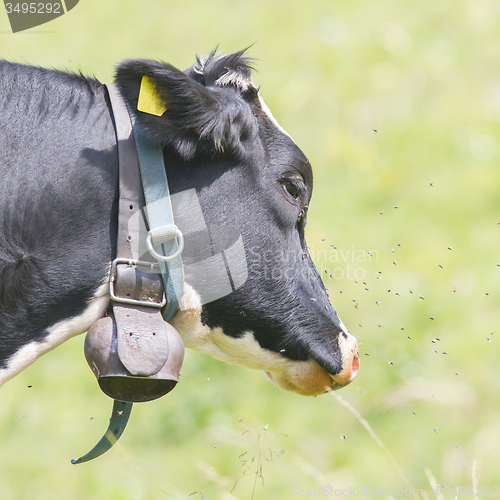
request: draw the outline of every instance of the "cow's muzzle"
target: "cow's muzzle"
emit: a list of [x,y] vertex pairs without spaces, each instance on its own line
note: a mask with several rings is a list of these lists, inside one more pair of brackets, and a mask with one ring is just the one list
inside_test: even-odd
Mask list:
[[306,361],[295,361],[275,372],[267,371],[265,372],[269,379],[284,389],[303,395],[310,396],[315,396],[344,387],[354,380],[358,373],[360,365],[357,343],[356,339],[351,335],[346,333],[339,342],[342,358],[342,366],[340,371],[335,374],[330,374],[326,369],[313,359]]

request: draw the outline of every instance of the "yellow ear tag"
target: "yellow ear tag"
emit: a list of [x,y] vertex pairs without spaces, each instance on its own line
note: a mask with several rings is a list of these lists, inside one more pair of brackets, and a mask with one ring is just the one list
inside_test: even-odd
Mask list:
[[141,82],[137,107],[138,110],[152,115],[161,116],[168,108],[158,94],[154,81],[150,78],[146,76],[143,76]]

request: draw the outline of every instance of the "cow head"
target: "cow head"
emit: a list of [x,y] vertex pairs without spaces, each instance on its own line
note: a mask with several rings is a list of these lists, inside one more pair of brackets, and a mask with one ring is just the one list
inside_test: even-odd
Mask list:
[[[359,363],[356,340],[348,332],[331,305],[322,281],[308,253],[304,232],[312,190],[312,170],[307,158],[271,115],[251,77],[250,63],[242,51],[228,56],[210,55],[183,72],[168,64],[145,60],[129,60],[118,66],[116,81],[138,124],[146,134],[164,144],[164,156],[171,193],[195,192],[206,227],[236,227],[244,249],[237,263],[224,261],[233,273],[232,292],[210,301],[203,301],[194,282],[202,277],[187,274],[184,294],[180,302],[180,310],[172,321],[187,346],[225,361],[263,370],[272,381],[285,389],[306,395],[317,395],[329,388],[339,388],[351,382],[357,374]],[[152,82],[163,109],[159,115],[136,110],[143,76]],[[245,269],[234,274],[234,266]]]

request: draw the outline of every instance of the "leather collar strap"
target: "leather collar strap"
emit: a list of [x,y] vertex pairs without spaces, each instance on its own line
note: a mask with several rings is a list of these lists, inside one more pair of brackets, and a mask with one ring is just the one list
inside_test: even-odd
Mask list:
[[139,224],[133,224],[134,219],[131,220],[132,215],[143,208],[145,204],[141,182],[139,167],[134,138],[132,134],[132,126],[127,108],[123,99],[117,88],[111,85],[106,85],[112,107],[117,139],[118,160],[119,164],[118,172],[119,176],[119,209],[117,247],[117,257],[130,259],[139,258]]
[[163,157],[163,152],[160,144],[149,140],[142,132],[137,124],[132,125],[133,115],[129,113],[118,89],[111,85],[106,85],[113,109],[118,142],[120,191],[117,257],[124,259],[133,259],[134,255],[140,258],[139,251],[139,218],[132,218],[133,213],[143,209],[146,202],[146,213],[150,229],[147,240],[149,250],[158,261],[165,288],[166,305],[162,309],[163,318],[168,321],[174,316],[178,309],[184,286],[184,277],[182,261],[180,254],[183,248],[183,236],[175,225]]
[[[168,356],[167,332],[159,309],[164,303],[162,282],[158,280],[160,271],[158,267],[136,259],[140,258],[139,251],[139,240],[140,236],[139,217],[132,217],[145,206],[142,194],[141,183],[130,118],[124,102],[116,87],[107,86],[113,110],[116,126],[119,161],[119,186],[120,190],[118,222],[117,257],[113,263],[110,281],[110,293],[112,301],[112,307],[117,329],[117,349],[120,360],[130,373],[135,376],[151,376],[158,372],[165,363]],[[127,400],[121,397],[115,399]]]

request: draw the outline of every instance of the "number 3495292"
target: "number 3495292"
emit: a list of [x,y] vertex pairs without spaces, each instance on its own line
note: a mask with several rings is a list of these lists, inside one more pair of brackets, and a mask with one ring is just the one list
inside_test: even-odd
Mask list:
[[30,3],[5,3],[6,9],[8,14],[12,13],[25,14],[62,14],[61,6],[61,2],[47,2],[41,3],[34,2]]

